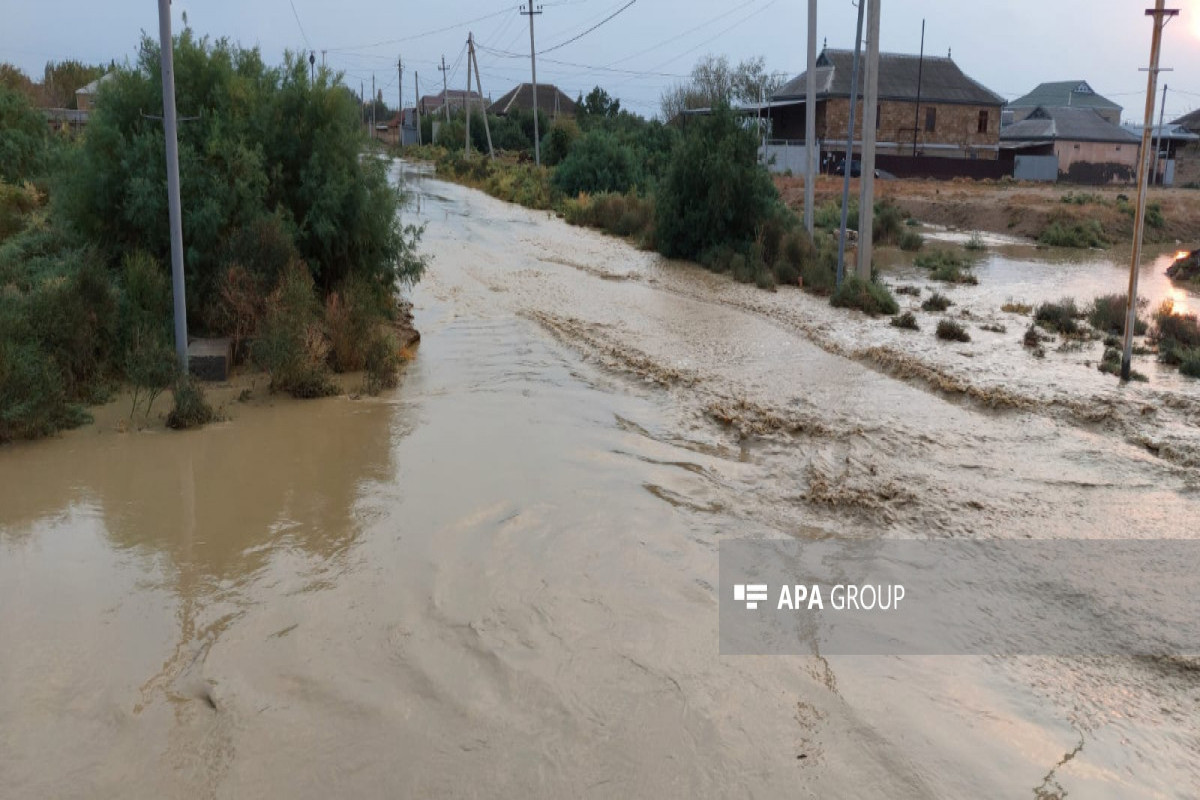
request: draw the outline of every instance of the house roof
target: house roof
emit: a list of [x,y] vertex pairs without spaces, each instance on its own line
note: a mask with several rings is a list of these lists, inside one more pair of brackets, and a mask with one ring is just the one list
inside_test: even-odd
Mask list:
[[[512,89],[492,104],[488,110],[491,114],[504,115],[513,110],[533,110],[533,99],[532,84],[522,83]],[[553,113],[556,101],[558,113],[573,116],[576,112],[576,102],[552,84],[538,84],[537,91],[538,108],[548,113]]]
[[1040,84],[1027,94],[1010,102],[1007,107],[1016,108],[1045,107],[1068,108],[1086,108],[1100,110],[1116,110],[1119,114],[1123,107],[1098,94],[1083,79],[1070,81],[1048,82]]
[[1002,128],[1000,134],[1001,143],[1065,140],[1087,142],[1107,142],[1125,144],[1140,144],[1140,137],[1107,120],[1094,110],[1083,108],[1054,108],[1038,107],[1025,119]]
[[98,93],[99,86],[103,83],[111,79],[115,76],[115,72],[109,72],[99,78],[76,90],[75,95],[94,95]]
[[1180,126],[1194,132],[1200,132],[1200,109],[1196,109],[1188,114],[1175,120],[1172,124]]
[[[880,53],[878,92],[881,100],[915,100],[919,92],[922,100],[941,103],[1002,106],[1005,99],[964,74],[952,58],[890,53]],[[849,97],[853,72],[853,51],[826,48],[816,60],[817,99]],[[770,100],[803,99],[806,93],[806,72],[785,84]],[[861,96],[863,85],[864,62],[860,61],[859,90]]]
[[[1183,142],[1200,141],[1200,134],[1193,133],[1181,125],[1174,123],[1169,123],[1161,126],[1157,125],[1151,125],[1151,138],[1167,141],[1178,141]],[[1142,134],[1142,125],[1135,123],[1126,123],[1121,126],[1126,130],[1140,139]]]
[[420,98],[420,104],[423,109],[429,109],[440,108],[447,101],[454,104],[462,105],[467,98],[471,102],[477,102],[481,99],[481,95],[473,90],[468,94],[467,90],[451,89],[432,95],[426,95]]

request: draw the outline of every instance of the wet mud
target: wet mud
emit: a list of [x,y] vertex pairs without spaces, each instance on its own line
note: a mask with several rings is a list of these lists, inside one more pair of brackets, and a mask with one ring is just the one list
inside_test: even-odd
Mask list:
[[[0,795],[19,797],[443,796],[466,797],[1190,797],[1200,788],[1200,679],[1190,659],[720,657],[717,652],[717,544],[722,538],[937,537],[1190,538],[1199,506],[1193,430],[1199,398],[1182,382],[1118,389],[1066,355],[1035,363],[1019,347],[1020,326],[959,349],[836,310],[787,286],[772,295],[434,179],[419,167],[401,169],[434,263],[410,299],[422,341],[397,390],[376,399],[337,398],[243,408],[234,419],[197,432],[80,430],[49,441],[0,449],[0,642],[0,717]],[[953,290],[979,320],[1001,316],[984,279],[980,296]]]

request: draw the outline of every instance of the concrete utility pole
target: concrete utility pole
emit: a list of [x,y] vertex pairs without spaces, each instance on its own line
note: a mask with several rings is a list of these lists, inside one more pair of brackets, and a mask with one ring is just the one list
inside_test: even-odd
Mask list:
[[398,126],[397,130],[398,142],[398,146],[403,147],[403,134],[404,128],[403,105],[403,65],[402,58],[398,56],[398,60],[397,64],[398,68]]
[[171,245],[174,318],[174,332],[176,352],[181,370],[186,374],[188,370],[188,345],[182,231],[176,107],[173,61],[173,44],[170,11],[170,0],[158,0],[160,36],[160,52],[169,216]]
[[371,115],[371,137],[373,141],[376,137],[376,108],[377,102],[376,83],[374,73],[372,76],[372,92]]
[[477,86],[480,96],[480,104],[489,151],[489,157],[494,161],[495,155],[490,132],[490,124],[488,120],[487,107],[484,103],[484,96],[478,66],[477,55],[476,57],[473,41],[473,34],[469,34],[468,42],[469,48],[469,69],[473,66],[475,73]]
[[310,65],[310,86],[315,85],[315,51],[310,51],[309,61]]
[[423,145],[422,138],[420,114],[419,73],[414,70],[414,97],[416,98],[414,102],[414,113],[417,132],[418,146]]
[[536,55],[534,41],[534,17],[542,13],[542,6],[533,7],[532,2],[520,7],[520,13],[529,17],[531,52],[531,71],[533,102],[535,162],[540,167],[540,136],[538,116],[536,69]]
[[920,52],[918,66],[918,73],[914,123],[913,142],[913,148],[912,153],[913,157],[917,157],[918,145],[918,138],[920,127],[920,108],[923,72],[923,57],[925,38],[925,28],[926,22],[924,18],[922,22]]
[[360,117],[363,125],[366,126],[366,116],[365,93],[364,81],[360,80],[360,101],[362,105]]
[[841,219],[836,279],[837,286],[841,286],[844,280],[846,239],[848,219],[848,206],[850,182],[852,173],[855,118],[857,99],[859,64],[865,6],[863,0],[859,0],[858,6],[857,25],[853,61],[849,116],[849,127],[844,164],[844,182],[842,196]]
[[857,275],[861,280],[869,280],[871,275],[873,236],[874,173],[875,167],[878,112],[879,46],[881,5],[882,0],[869,0],[867,33],[868,39],[863,124],[863,146],[859,205],[860,215]]
[[469,158],[471,146],[470,130],[471,114],[470,104],[472,80],[471,57],[470,52],[474,49],[471,40],[471,35],[469,32],[468,45],[467,84],[467,89],[464,101],[465,119],[465,131],[464,156]]
[[[1157,141],[1154,147],[1154,168],[1150,180],[1152,185],[1155,183],[1158,171],[1157,167],[1163,140],[1165,115],[1165,109],[1168,85],[1164,84],[1162,95],[1162,101],[1160,107],[1160,113],[1159,122],[1157,130]],[[1160,184],[1165,185],[1166,159],[1163,159],[1163,173]]]
[[1129,381],[1132,347],[1136,317],[1138,277],[1142,248],[1147,198],[1147,182],[1150,160],[1150,141],[1153,119],[1162,35],[1162,31],[1169,19],[1179,14],[1178,9],[1165,9],[1165,0],[1156,0],[1156,8],[1146,10],[1146,15],[1154,17],[1147,91],[1138,175],[1138,192],[1135,216],[1134,236],[1127,301],[1124,344],[1121,366],[1121,381]]
[[449,112],[448,79],[447,80],[448,69],[445,63],[445,59],[443,54],[441,64],[438,68],[442,73],[444,86],[443,93],[443,105],[445,120],[448,123],[450,119]]
[[816,141],[816,89],[815,70],[816,66],[817,14],[817,0],[808,0],[808,54],[806,84],[805,122],[806,166],[804,207],[804,224],[810,236],[814,235],[815,225],[815,185],[818,166],[819,147]]

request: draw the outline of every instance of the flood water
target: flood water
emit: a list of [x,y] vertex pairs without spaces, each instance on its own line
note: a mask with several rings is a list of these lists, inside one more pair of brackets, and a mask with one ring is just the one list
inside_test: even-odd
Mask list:
[[[0,452],[0,797],[1009,797],[1193,797],[1200,793],[1200,671],[1185,665],[1116,658],[719,657],[717,638],[717,543],[723,538],[936,537],[1191,538],[1200,508],[1196,468],[1147,448],[1140,404],[1171,393],[1171,441],[1186,452],[1193,398],[1186,384],[1148,385],[1122,395],[1068,355],[1003,360],[1022,326],[966,355],[909,343],[882,321],[850,321],[793,289],[769,294],[648,253],[405,168],[433,266],[412,295],[422,343],[396,391],[377,399],[334,398],[238,409],[230,421],[192,432],[83,430]],[[1042,403],[1007,411],[888,374],[852,351],[877,343],[993,383],[1008,370],[1018,388],[1108,405],[1112,417],[1089,422]],[[983,317],[991,296],[957,293]]]

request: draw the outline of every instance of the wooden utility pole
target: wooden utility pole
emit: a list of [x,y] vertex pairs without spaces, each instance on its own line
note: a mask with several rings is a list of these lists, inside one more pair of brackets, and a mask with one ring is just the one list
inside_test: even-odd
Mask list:
[[450,119],[449,112],[448,81],[447,77],[448,69],[445,63],[445,59],[443,54],[439,69],[442,73],[444,86],[443,93],[443,105],[445,120],[448,123]]
[[173,59],[173,43],[170,12],[170,0],[159,0],[160,55],[167,180],[171,249],[175,347],[180,369],[186,374],[188,370],[188,349],[180,188],[180,176],[178,152],[177,119]]
[[422,138],[420,114],[419,73],[414,70],[414,112],[416,128],[417,132],[418,146],[423,145]]
[[471,146],[470,130],[471,116],[471,111],[470,107],[472,79],[471,58],[470,54],[471,46],[470,35],[469,33],[468,44],[467,85],[466,94],[464,100],[465,121],[464,156],[469,158]]
[[490,132],[490,124],[488,120],[488,115],[487,108],[484,102],[484,97],[473,40],[473,34],[469,34],[468,42],[469,48],[469,60],[468,69],[474,68],[477,88],[480,96],[480,100],[481,114],[483,119],[489,151],[489,157],[494,161],[495,155]]
[[817,0],[808,0],[808,53],[806,83],[805,125],[806,164],[804,210],[804,223],[810,237],[815,233],[815,186],[818,164],[819,147],[816,141],[816,117],[815,113],[816,99],[816,78],[815,74],[816,52]]
[[533,7],[532,1],[520,7],[520,13],[529,17],[530,33],[532,96],[534,127],[535,163],[540,167],[540,136],[538,116],[536,69],[536,56],[534,40],[534,17],[542,13],[542,6]]
[[870,279],[872,262],[873,236],[874,172],[875,168],[878,108],[879,48],[881,0],[869,0],[867,34],[868,38],[863,123],[863,151],[862,155],[859,211],[860,217],[857,274],[860,279],[866,281]]
[[1147,92],[1138,176],[1138,193],[1135,214],[1134,236],[1127,301],[1124,342],[1121,366],[1121,381],[1128,381],[1130,377],[1132,346],[1136,319],[1138,276],[1143,239],[1147,198],[1147,183],[1150,159],[1150,143],[1163,28],[1169,19],[1179,14],[1178,9],[1165,9],[1165,0],[1156,0],[1156,8],[1146,10],[1146,15],[1154,18]]
[[849,192],[853,161],[855,118],[857,100],[859,65],[865,6],[863,0],[858,2],[857,26],[854,50],[849,113],[849,131],[846,144],[846,154],[844,160],[844,182],[842,196],[841,219],[836,278],[837,286],[841,286],[844,280],[846,239],[847,233]]

